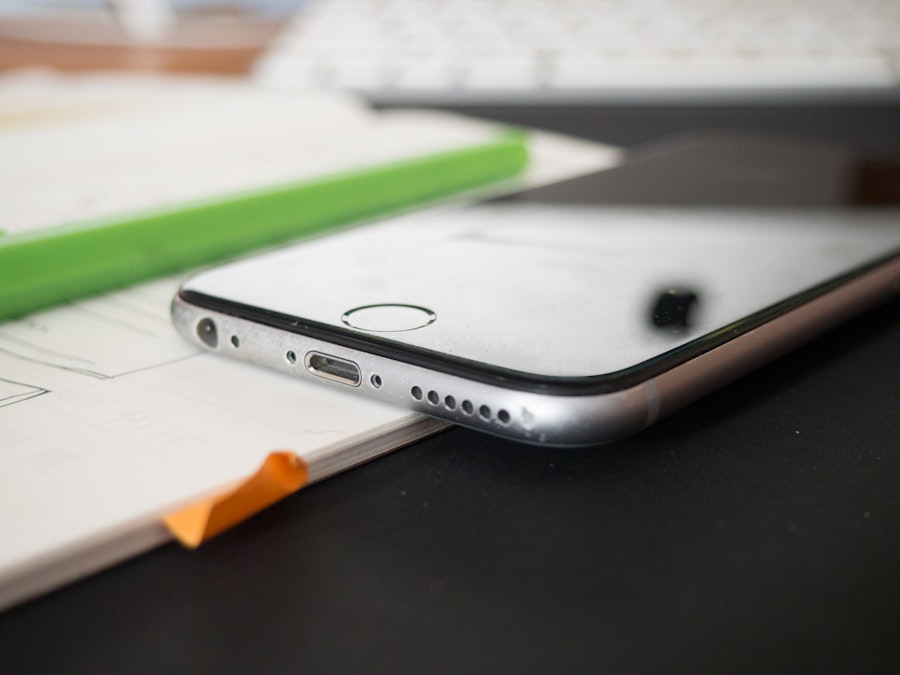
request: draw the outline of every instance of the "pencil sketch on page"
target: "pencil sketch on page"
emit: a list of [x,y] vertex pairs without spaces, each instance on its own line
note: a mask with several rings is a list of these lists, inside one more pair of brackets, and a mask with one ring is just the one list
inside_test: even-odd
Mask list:
[[200,352],[183,341],[173,339],[168,313],[168,301],[177,286],[177,281],[169,279],[136,286],[124,292],[112,293],[68,304],[54,310],[35,314],[0,324],[0,353],[35,364],[48,366],[99,379],[107,379],[177,361]]
[[6,406],[48,393],[48,391],[39,387],[35,387],[21,383],[0,378],[0,407]]

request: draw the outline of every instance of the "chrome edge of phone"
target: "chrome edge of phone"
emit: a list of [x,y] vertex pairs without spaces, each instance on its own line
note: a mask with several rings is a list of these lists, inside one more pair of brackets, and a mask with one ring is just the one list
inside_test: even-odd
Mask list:
[[[591,396],[557,396],[509,390],[426,369],[380,356],[354,350],[191,305],[177,296],[172,303],[172,321],[181,335],[205,350],[218,352],[310,381],[397,405],[481,431],[534,444],[565,446],[593,445],[631,435],[654,421],[656,406],[652,386],[639,385],[623,391]],[[360,372],[360,384],[352,387],[319,374],[305,365],[308,353],[321,354],[356,365]],[[211,323],[215,324],[218,337],[214,344],[202,338],[200,332]]]

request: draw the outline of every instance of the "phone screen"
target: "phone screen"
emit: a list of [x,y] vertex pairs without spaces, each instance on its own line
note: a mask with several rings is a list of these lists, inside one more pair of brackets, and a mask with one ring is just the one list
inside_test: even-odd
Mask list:
[[187,283],[183,292],[199,294],[220,308],[232,307],[289,330],[308,325],[343,339],[399,349],[416,357],[443,359],[465,369],[517,377],[610,381],[644,369],[666,367],[743,333],[900,251],[900,215],[894,193],[876,193],[878,206],[859,207],[862,174],[881,186],[896,166],[865,164],[825,147],[727,140],[664,148],[625,167],[475,205],[418,212],[215,269]]
[[819,287],[900,247],[896,211],[861,212],[834,209],[662,208],[548,204],[502,200],[494,203],[411,214],[384,224],[351,231],[234,265],[204,277],[204,292],[338,329],[371,335],[403,345],[493,367],[548,377],[582,377],[613,373],[634,366],[740,322],[797,295]]

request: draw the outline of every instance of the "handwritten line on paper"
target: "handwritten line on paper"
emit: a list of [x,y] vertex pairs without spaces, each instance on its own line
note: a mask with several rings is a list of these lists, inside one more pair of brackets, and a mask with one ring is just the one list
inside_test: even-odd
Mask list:
[[2,407],[23,401],[48,393],[48,390],[0,378],[0,407]]
[[22,319],[5,323],[0,331],[0,352],[21,360],[55,368],[97,379],[108,379],[168,364],[198,354],[199,350],[180,338],[171,326],[168,316],[169,302],[177,287],[177,280],[170,278],[31,315]]

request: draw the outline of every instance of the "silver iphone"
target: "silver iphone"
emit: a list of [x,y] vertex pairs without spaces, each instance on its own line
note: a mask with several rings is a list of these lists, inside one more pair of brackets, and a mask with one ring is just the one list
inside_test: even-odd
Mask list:
[[591,199],[590,178],[581,180],[580,199],[558,198],[567,191],[538,190],[474,205],[444,206],[349,230],[205,271],[184,284],[171,306],[175,326],[188,339],[209,350],[512,439],[539,444],[575,446],[607,442],[635,433],[667,414],[900,291],[900,210],[815,204],[788,206],[613,203],[608,194]]

